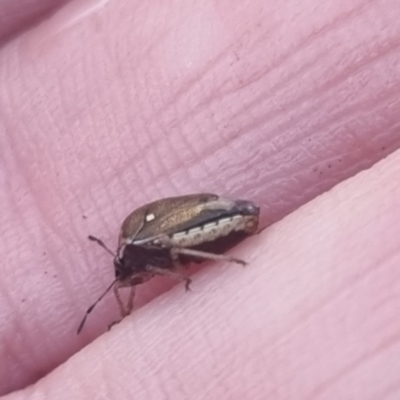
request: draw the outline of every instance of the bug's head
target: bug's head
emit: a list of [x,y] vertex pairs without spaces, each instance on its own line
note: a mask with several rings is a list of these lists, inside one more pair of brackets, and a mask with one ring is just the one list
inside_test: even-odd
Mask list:
[[132,279],[132,275],[137,271],[138,263],[133,261],[135,254],[140,255],[140,251],[136,251],[138,246],[126,246],[126,245],[118,250],[117,254],[115,254],[104,244],[102,240],[90,235],[88,239],[97,243],[114,257],[115,279],[101,295],[87,310],[78,328],[77,333],[79,334],[82,330],[88,316],[92,312],[95,307],[111,289],[122,282],[126,279],[129,279],[131,285],[142,283],[141,278],[136,282]]
[[117,254],[114,259],[115,277],[121,281],[131,276],[136,272],[140,272],[144,268],[145,264],[145,258],[143,253],[143,249],[138,246],[131,244],[127,245],[125,244],[119,248]]
[[118,251],[113,261],[114,264],[115,278],[119,280],[119,281],[123,281],[131,276],[136,272],[139,272],[145,265],[143,262],[143,257],[141,257],[141,253],[139,246],[131,245],[123,245]]
[[123,281],[141,273],[146,272],[146,267],[149,265],[160,267],[169,267],[172,263],[169,249],[164,249],[150,248],[143,246],[132,244],[124,244],[118,251],[114,259],[115,276],[118,280]]

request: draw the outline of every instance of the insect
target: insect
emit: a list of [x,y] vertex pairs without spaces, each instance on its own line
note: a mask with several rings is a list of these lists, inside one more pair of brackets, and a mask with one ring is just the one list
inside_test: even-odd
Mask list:
[[[217,195],[204,193],[162,199],[145,205],[132,212],[123,222],[118,239],[118,247],[115,254],[98,238],[89,235],[89,239],[96,242],[114,257],[115,279],[103,293],[87,310],[76,333],[80,333],[88,316],[108,292],[113,289],[120,311],[121,319],[111,324],[110,328],[132,312],[136,286],[145,282],[157,275],[165,276],[185,282],[186,291],[192,280],[181,272],[180,267],[192,262],[201,262],[207,260],[222,260],[244,265],[245,261],[223,254],[226,250],[257,231],[259,219],[259,207],[247,200],[233,200],[222,198]],[[118,290],[130,286],[130,292],[126,306],[123,303]]]

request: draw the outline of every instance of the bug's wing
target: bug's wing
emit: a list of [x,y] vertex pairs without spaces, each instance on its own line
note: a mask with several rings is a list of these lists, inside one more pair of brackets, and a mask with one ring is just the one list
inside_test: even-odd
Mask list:
[[[168,198],[157,201],[144,206],[130,214],[124,222],[122,226],[120,241],[129,238],[134,235],[135,241],[146,239],[150,240],[160,235],[167,235],[176,232],[185,230],[226,216],[230,216],[234,213],[238,213],[252,215],[258,215],[259,209],[253,203],[245,201],[235,201],[227,199],[222,199],[218,196],[213,194],[195,194],[192,195]],[[142,226],[138,234],[136,235],[139,226]]]
[[184,218],[189,219],[195,215],[198,207],[210,201],[218,199],[218,196],[211,194],[193,194],[193,195],[165,198],[145,205],[135,210],[127,216],[122,225],[120,235],[120,241],[134,236],[139,239],[156,236],[174,231],[178,220]]

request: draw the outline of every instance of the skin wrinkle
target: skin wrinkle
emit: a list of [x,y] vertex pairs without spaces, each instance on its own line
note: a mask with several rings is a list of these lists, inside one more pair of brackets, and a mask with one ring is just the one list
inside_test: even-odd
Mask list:
[[[198,114],[197,110],[202,110],[202,106],[209,105],[211,101],[221,100],[225,98],[226,96],[253,85],[258,82],[270,72],[289,61],[299,54],[303,49],[310,47],[314,40],[321,39],[320,33],[330,32],[331,29],[337,27],[337,23],[341,21],[339,26],[346,22],[346,18],[344,19],[338,17],[333,23],[328,26],[324,26],[319,32],[313,32],[300,43],[300,45],[292,46],[297,49],[295,51],[291,48],[272,65],[266,70],[255,75],[244,83],[242,79],[238,88],[225,91],[221,90],[225,85],[225,83],[214,89],[213,94],[205,98],[203,102],[197,105],[196,108],[183,115],[183,120],[191,118]],[[266,97],[260,95],[240,112],[246,114],[251,108],[253,106],[258,104],[263,97],[266,100],[273,98],[273,95],[266,95],[269,93],[275,93],[277,89],[281,87],[284,88],[286,84],[299,78],[298,74],[294,74],[290,80],[280,80],[275,87],[269,88],[265,93]],[[217,56],[212,64],[212,67],[219,64],[217,61],[223,60],[223,56],[230,53],[230,49],[229,47],[224,51],[222,51],[221,55]],[[297,103],[301,103],[310,97],[308,92],[300,100],[301,101],[294,100],[293,103],[289,103],[290,108]],[[314,59],[303,65],[303,67],[312,65],[319,58],[314,58]],[[214,68],[209,68],[208,65],[204,72],[213,71]],[[157,110],[156,114],[164,112],[166,109]],[[256,48],[257,42],[254,43],[254,49]],[[352,18],[354,13],[349,13]],[[265,35],[260,38],[265,40]],[[215,97],[215,93],[219,93],[219,95]],[[184,91],[180,97],[182,96],[186,93]],[[325,53],[325,48],[321,50]],[[201,77],[205,79],[205,74]],[[174,128],[173,124],[170,128]],[[246,131],[245,127],[242,131]],[[309,40],[311,37],[313,40]],[[187,91],[191,88],[189,87]]]
[[68,2],[67,0],[35,1],[27,0],[16,4],[13,0],[7,1],[2,0],[1,3],[0,28],[0,49],[13,39],[28,29],[32,28],[46,18],[47,18],[58,9]]
[[[317,32],[313,32],[309,37],[304,40],[300,46],[296,46],[297,50],[293,51],[293,48],[289,49],[284,55],[280,57],[272,67],[266,71],[270,71],[278,66],[283,64],[283,60],[288,61],[300,52],[305,47],[309,47],[310,43],[309,38],[320,38],[319,33],[327,31],[330,31],[331,27],[335,27],[337,22],[340,20],[342,25],[346,21],[346,17],[344,20],[338,17],[331,25],[326,25]],[[221,51],[221,54],[215,57],[212,63],[203,68],[204,72],[200,75],[202,80],[208,75],[213,75],[213,71],[215,66],[220,64],[220,61],[224,60],[226,54],[230,53],[230,47],[225,48],[227,49]],[[223,84],[216,88],[219,90],[213,90],[216,94],[218,92],[221,94],[217,96],[210,96],[204,100],[204,104],[208,104],[211,99],[219,100],[232,93],[232,91],[225,91],[220,90],[225,85]],[[267,73],[263,72],[256,75],[256,78],[247,81],[245,85],[241,84],[240,89],[242,89],[259,81],[261,77],[264,77]],[[186,85],[184,90],[175,95],[175,104],[181,97],[183,98],[191,88],[196,80],[187,86]],[[168,109],[173,102],[169,102],[166,108],[162,108],[156,111],[156,115],[161,114],[168,110]],[[183,114],[183,121],[193,116],[190,114]],[[258,43],[257,41],[253,41],[255,47]],[[265,38],[265,36],[261,36],[260,41]],[[350,16],[353,16],[353,13],[349,13]],[[199,109],[198,105],[195,109]],[[357,9],[353,10],[357,12]],[[252,49],[252,47],[246,49]],[[285,83],[284,81],[282,87]]]
[[[295,100],[291,103],[286,104],[286,106],[289,106],[289,109],[295,108],[294,106],[298,103],[302,103],[310,97],[310,93],[306,93],[304,96]],[[337,80],[331,80],[331,83],[327,83],[323,86],[318,89],[321,89],[327,90],[333,88],[338,82],[344,80],[340,77],[339,77],[335,79]],[[258,121],[254,122],[251,123],[253,124],[243,127],[243,131],[247,131],[256,125],[260,125]],[[359,71],[366,68],[364,64],[360,62],[360,65],[356,68],[352,69],[351,73],[352,72]],[[375,57],[374,56],[373,60],[377,60],[379,58]],[[350,111],[351,113],[352,109],[348,110],[346,108],[346,112]],[[264,121],[265,116],[264,118],[259,120]],[[375,102],[376,105],[376,99],[373,99]],[[255,102],[259,102],[259,98],[258,101]]]
[[[1,349],[2,353],[5,352],[3,357],[5,360],[20,360],[22,362],[16,362],[15,365],[20,365],[24,368],[24,364],[17,355],[17,353],[12,345],[15,339],[14,337],[12,341],[6,339],[2,344]],[[2,297],[6,299],[6,301],[0,304],[8,304],[11,306],[16,303],[12,301],[11,296],[6,286],[2,286],[1,293]],[[22,332],[21,325],[21,321],[19,321],[15,318],[13,318],[13,314],[11,310],[8,315],[12,317],[5,320],[11,319],[13,326],[19,326],[17,332],[20,331]],[[1,330],[4,331],[4,328]],[[13,362],[11,361],[11,365]]]
[[388,400],[390,395],[395,394],[395,396],[390,398],[391,399],[397,399],[398,394],[400,391],[400,384],[393,384],[386,388],[387,389],[383,391],[378,394],[378,398],[382,400]]
[[[292,119],[282,124],[274,130],[277,133],[272,132],[271,138],[278,137],[279,133],[288,129],[293,126],[293,122],[298,122],[306,117],[311,114],[309,110],[305,110],[301,113],[297,113],[296,117],[297,121]],[[241,128],[239,135],[243,135],[256,129],[268,122],[270,117],[268,115],[264,115],[258,118],[254,118],[251,123],[249,123]],[[296,104],[300,104],[304,102],[309,99],[311,93],[306,93],[303,98],[297,99],[291,103],[285,105],[290,109],[294,109]],[[338,122],[338,113],[336,112],[330,119],[325,117],[324,123],[326,126],[326,122],[336,122],[340,126]],[[350,115],[353,110],[357,108],[358,104],[354,104],[354,107],[348,107],[342,111],[343,115]],[[327,90],[333,87],[333,86],[328,85],[322,88],[323,90]],[[322,126],[314,125],[313,128],[323,128],[324,126],[320,124]],[[372,104],[376,105],[376,99],[371,99]],[[271,111],[271,115],[277,116],[276,112]],[[310,109],[314,107],[311,105]]]
[[[15,361],[15,365],[20,365],[20,374],[24,375],[24,369],[26,373],[34,368],[32,363],[29,363],[23,358],[28,354],[30,353],[30,346],[29,342],[25,342],[22,340],[16,342],[16,337],[14,334],[12,337],[13,341],[8,341],[9,346],[5,347],[6,351],[9,355],[9,361],[11,359]],[[11,296],[8,295],[9,300],[8,302],[9,306],[15,310],[10,312],[13,317],[13,326],[17,328],[13,329],[17,332],[23,332],[24,325],[21,319],[18,319],[18,311],[17,302],[19,302],[19,297],[16,298],[16,301],[12,302]],[[3,286],[2,292],[4,296],[4,294],[8,293],[7,286]],[[21,219],[21,225],[24,226],[24,219]],[[29,228],[30,227],[26,226],[26,231],[29,232]],[[18,356],[18,353],[24,356],[24,357]],[[13,346],[15,342],[19,345]],[[34,375],[39,376],[39,373]],[[7,341],[7,335],[5,340]],[[25,348],[21,347],[25,345]]]
[[[288,332],[284,331],[280,334],[277,334],[275,338],[270,338],[270,342],[274,343],[273,348],[284,348],[285,343],[290,342],[290,336],[295,336],[301,328],[310,324],[314,316],[318,316],[318,312],[327,308],[338,302],[342,298],[347,296],[350,292],[355,291],[354,285],[369,279],[369,275],[362,276],[361,272],[359,279],[353,281],[348,285],[342,289],[339,290],[335,296],[330,296],[321,303],[318,303],[317,307],[306,315],[304,319],[300,316],[298,320],[293,323],[293,328]],[[367,361],[374,358],[381,350],[387,350],[398,343],[400,338],[400,334],[396,335],[393,335],[386,339],[366,354],[363,354],[357,359],[341,370],[336,373],[330,378],[327,381],[323,382],[306,397],[308,399],[313,399],[318,398],[321,393],[328,392],[330,387],[335,383],[340,382],[341,379],[352,372],[354,372],[358,367],[365,366]],[[282,384],[285,385],[292,383],[293,379],[288,379]],[[371,272],[376,272],[373,266],[366,271]]]
[[[19,346],[20,342],[16,340],[16,335],[13,335],[12,340],[6,340],[2,349],[4,352],[4,359],[8,361],[7,364],[14,366],[14,370],[18,375],[22,375],[31,371],[32,367],[25,359],[27,353],[29,355],[28,346],[21,349]],[[16,326],[20,329],[15,332],[23,332],[23,325],[20,321],[18,322],[14,322],[13,326]],[[6,375],[11,373],[13,371],[8,371],[8,367]],[[20,335],[17,334],[18,339]],[[17,346],[14,345],[17,344]]]
[[[18,170],[18,174],[20,178],[28,188],[28,192],[33,193],[35,192],[34,188],[35,188],[34,184],[30,184],[30,179],[26,179],[31,174],[27,173],[28,169],[24,168],[25,164],[21,158],[22,157],[18,157],[18,153],[14,152],[15,161],[13,165]],[[44,218],[41,222],[45,222],[46,227],[51,231],[52,227],[48,222],[47,215],[42,207],[40,202],[35,201],[35,197],[31,197],[32,201],[28,204],[35,207],[36,209]],[[26,224],[26,222],[22,215],[18,211],[14,214],[21,217],[19,219],[20,226],[24,227],[24,231],[28,232],[31,231],[30,226]],[[10,147],[16,148],[17,146],[14,145],[15,141],[12,140],[12,136],[8,135],[7,137],[12,144]],[[15,202],[16,208],[18,208],[18,202]]]
[[327,381],[323,382],[310,393],[308,397],[304,398],[307,400],[312,400],[317,398],[328,392],[330,388],[334,387],[334,384],[339,382],[342,378],[351,373],[356,371],[361,367],[365,367],[368,361],[372,360],[382,351],[388,351],[392,348],[399,344],[400,340],[400,334],[391,337],[384,343],[371,350],[357,358],[347,366],[341,370]]
[[[304,310],[302,309],[297,319],[291,322],[292,328],[286,327],[279,332],[274,336],[270,338],[271,342],[275,343],[273,347],[278,347],[282,345],[292,337],[303,327],[307,326],[312,320],[318,313],[327,308],[342,298],[343,298],[351,292],[355,285],[369,278],[369,273],[375,273],[375,266],[374,266],[358,274],[344,287],[337,288],[323,299],[319,299],[318,303],[315,307]],[[363,273],[367,273],[364,277]]]
[[[185,83],[180,85],[180,89],[176,90],[177,91],[171,93],[170,98],[166,104],[155,110],[155,115],[160,115],[167,114],[173,104],[177,104],[180,100],[186,105],[186,99],[190,97],[190,93],[191,89],[198,86],[198,82],[202,82],[209,75],[214,78],[214,68],[225,58],[224,54],[220,54],[215,56],[210,61],[194,74],[190,77],[185,79]],[[191,115],[186,113],[185,113],[180,116],[180,120],[192,120]],[[174,128],[173,124],[170,129]],[[213,81],[214,79],[210,79]]]
[[[156,376],[160,374],[160,369],[157,362],[147,358],[146,355],[146,341],[140,338],[137,345],[138,351],[140,358],[140,362],[142,366],[141,372],[146,376]],[[139,379],[139,388],[143,394],[143,398],[151,398],[150,389],[146,385],[141,383]],[[159,389],[163,390],[163,385],[159,385]],[[135,342],[139,336],[136,335],[135,334]],[[168,398],[165,394],[162,398]]]

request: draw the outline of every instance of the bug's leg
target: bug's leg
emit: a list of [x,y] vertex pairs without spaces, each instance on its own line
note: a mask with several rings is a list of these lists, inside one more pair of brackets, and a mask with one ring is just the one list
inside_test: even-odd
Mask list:
[[124,318],[127,314],[125,307],[120,296],[119,289],[120,288],[119,285],[115,285],[114,288],[114,294],[117,301],[118,306],[119,306],[121,317]]
[[132,285],[131,288],[127,304],[126,315],[130,315],[133,309],[133,305],[135,296],[135,293],[136,285]]
[[207,260],[227,261],[243,265],[248,264],[244,261],[230,256],[211,253],[201,251],[188,248],[176,247],[171,249],[171,255],[173,259],[179,254],[184,255],[191,256],[202,259]]
[[136,286],[135,285],[131,286],[131,288],[128,300],[127,307],[125,308],[119,293],[119,286],[115,285],[114,288],[114,294],[116,298],[120,310],[121,318],[118,320],[114,321],[110,324],[108,326],[108,330],[109,330],[115,325],[122,321],[124,318],[130,314],[133,308],[133,304],[134,300]]
[[150,265],[146,267],[146,271],[153,273],[154,275],[158,275],[165,276],[185,282],[185,287],[186,291],[190,290],[191,279],[184,275],[170,270],[153,266]]

